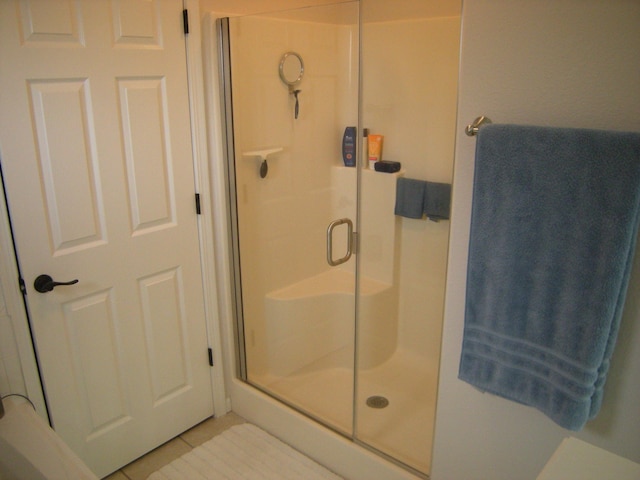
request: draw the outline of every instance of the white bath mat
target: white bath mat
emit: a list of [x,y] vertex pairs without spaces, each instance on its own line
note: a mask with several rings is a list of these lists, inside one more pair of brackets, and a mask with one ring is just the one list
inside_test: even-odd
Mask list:
[[254,480],[278,480],[282,479],[301,480],[341,480],[341,478],[254,425],[244,424],[234,426],[150,475],[147,480],[170,480],[187,479],[238,480],[243,479]]

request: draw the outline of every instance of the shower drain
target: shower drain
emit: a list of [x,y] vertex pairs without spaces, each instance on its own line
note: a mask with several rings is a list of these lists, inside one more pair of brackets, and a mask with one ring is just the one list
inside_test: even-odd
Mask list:
[[382,396],[379,396],[375,395],[377,396],[372,396],[366,399],[366,405],[372,408],[381,409],[386,407],[390,404],[389,403],[388,399]]

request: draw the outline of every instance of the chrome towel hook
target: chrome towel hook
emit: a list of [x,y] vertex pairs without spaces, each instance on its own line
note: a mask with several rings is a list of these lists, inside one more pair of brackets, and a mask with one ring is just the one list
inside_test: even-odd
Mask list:
[[480,116],[475,119],[474,122],[466,127],[465,130],[466,135],[470,136],[474,136],[478,133],[479,127],[483,124],[487,123],[491,123],[491,121],[488,117],[484,116]]

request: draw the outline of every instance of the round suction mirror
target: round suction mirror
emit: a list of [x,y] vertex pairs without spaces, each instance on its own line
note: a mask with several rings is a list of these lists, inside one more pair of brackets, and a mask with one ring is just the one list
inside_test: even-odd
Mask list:
[[286,52],[281,58],[279,66],[279,74],[282,81],[290,87],[296,86],[302,79],[304,72],[304,63],[300,55],[294,52]]

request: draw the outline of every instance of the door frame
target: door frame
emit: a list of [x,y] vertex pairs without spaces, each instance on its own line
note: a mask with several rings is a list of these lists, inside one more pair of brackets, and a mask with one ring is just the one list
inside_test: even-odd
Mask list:
[[[204,299],[205,319],[208,343],[213,352],[213,365],[210,371],[212,384],[214,415],[221,416],[231,410],[225,388],[218,294],[218,284],[216,273],[213,203],[211,198],[210,167],[208,160],[207,133],[205,111],[199,0],[183,0],[183,6],[189,13],[189,32],[186,38],[186,49],[188,92],[191,124],[191,140],[194,159],[194,189],[200,196],[202,212],[197,218]],[[18,281],[19,275],[5,196],[4,185],[0,183],[0,266],[0,287],[4,296],[7,312],[17,348],[17,358],[2,359],[8,364],[9,386],[12,390],[25,389],[24,393],[34,404],[38,413],[48,421],[43,391],[37,366],[35,348],[32,339],[24,301]]]

